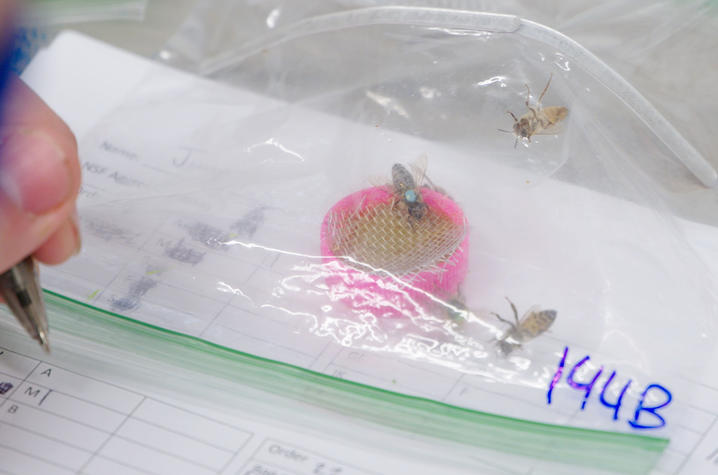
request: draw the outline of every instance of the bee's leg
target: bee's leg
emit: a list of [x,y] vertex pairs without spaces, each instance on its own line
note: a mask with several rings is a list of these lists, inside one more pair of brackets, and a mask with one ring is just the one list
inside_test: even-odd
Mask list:
[[418,223],[418,219],[410,213],[408,209],[407,210],[409,223],[411,227],[413,232],[416,232],[416,224]]
[[514,147],[515,149],[517,146],[518,140],[518,136],[516,136]]
[[534,119],[535,120],[540,122],[540,118],[539,120],[536,110],[534,108],[528,107],[528,109],[532,112]]
[[414,223],[411,216],[407,216],[406,222],[411,230],[413,231],[411,232],[415,232],[415,228]]
[[527,94],[525,103],[526,107],[530,109],[529,101],[530,99],[530,89],[527,83],[525,86],[527,90]]
[[489,313],[494,316],[499,320],[504,323],[508,324],[512,329],[515,329],[516,327],[513,323],[501,317],[498,313],[492,312]]
[[538,103],[540,104],[542,101],[542,99],[547,91],[550,85],[552,78],[552,72],[547,83],[540,96],[539,95]]
[[508,302],[510,305],[515,318],[516,323],[517,327],[519,325],[519,321],[517,309],[514,303],[507,297],[505,297]]
[[427,188],[431,190],[438,191],[439,191],[440,188],[436,186],[430,178],[426,175],[424,175],[424,179],[427,183],[423,185],[422,184],[422,188]]
[[510,111],[506,111],[506,113],[510,115],[514,121],[514,122],[518,122],[518,120],[516,116]]

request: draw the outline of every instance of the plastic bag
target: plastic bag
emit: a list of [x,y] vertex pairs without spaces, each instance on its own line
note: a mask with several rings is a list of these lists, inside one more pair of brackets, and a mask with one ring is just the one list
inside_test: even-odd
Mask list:
[[44,26],[73,23],[114,20],[142,20],[148,0],[35,0],[29,3],[29,8],[23,13],[22,22],[24,26]]
[[[62,279],[53,284],[59,291],[104,308],[251,353],[394,390],[488,412],[547,423],[667,436],[691,397],[680,390],[679,374],[699,367],[714,332],[713,278],[696,258],[658,198],[660,185],[644,162],[674,167],[676,156],[710,179],[710,170],[669,124],[644,106],[640,115],[626,105],[645,106],[633,90],[611,90],[610,84],[623,84],[568,40],[539,34],[547,31],[514,17],[414,8],[376,8],[325,17],[295,27],[205,65],[240,89],[162,69],[153,71],[122,107],[107,116],[82,142],[87,187],[80,207],[88,250],[77,265],[95,264],[94,281]],[[380,262],[362,262],[337,243],[336,229],[356,231],[378,207],[412,253],[423,248],[422,234],[450,243],[418,270],[388,271]],[[427,186],[401,177],[425,154]],[[384,242],[371,225],[361,242]],[[435,222],[453,222],[450,232],[435,232]]]
[[[607,4],[551,2],[464,0],[331,0],[297,3],[280,0],[257,2],[249,0],[198,0],[192,14],[159,54],[161,60],[184,69],[199,72],[207,60],[229,53],[276,30],[317,15],[383,5],[398,5],[432,7],[516,15],[551,27],[580,43],[621,75],[656,107],[714,168],[718,166],[713,150],[718,146],[711,128],[712,105],[718,102],[718,93],[713,85],[718,79],[718,70],[714,67],[713,52],[718,46],[718,37],[713,33],[718,26],[718,17],[714,14],[715,4],[705,0],[683,2],[642,0],[638,2],[613,1]],[[714,225],[718,210],[713,190],[706,189],[694,181],[673,179],[687,172],[682,168],[669,163],[653,164],[647,160],[642,166],[652,171],[667,188],[663,194],[664,202],[676,213],[685,218]],[[227,82],[232,78],[220,71],[215,76]]]

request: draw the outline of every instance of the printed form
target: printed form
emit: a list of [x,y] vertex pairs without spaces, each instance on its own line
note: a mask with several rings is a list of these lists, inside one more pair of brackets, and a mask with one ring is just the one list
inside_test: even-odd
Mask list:
[[[351,380],[489,412],[504,413],[509,399],[512,415],[531,419],[557,421],[556,408],[549,415],[545,404],[532,393],[519,394],[501,389],[489,390],[471,377],[438,366],[345,347],[327,338],[296,338],[298,323],[282,312],[257,314],[250,301],[228,284],[227,292],[218,292],[211,272],[230,267],[244,286],[258,292],[295,261],[291,255],[239,246],[230,249],[206,244],[240,237],[272,240],[271,214],[278,211],[251,196],[233,196],[243,210],[234,221],[223,223],[167,219],[149,224],[139,221],[136,230],[119,227],[91,212],[83,216],[86,246],[109,252],[82,255],[56,270],[44,269],[44,284],[87,303],[227,346]],[[82,368],[59,367],[16,351],[11,341],[3,342],[0,356],[1,400],[0,458],[8,461],[0,471],[51,473],[186,473],[299,474],[398,473],[406,470],[406,461],[383,461],[320,441],[242,420],[235,420],[115,384],[99,375],[87,375]],[[79,137],[85,136],[103,116],[119,105],[150,70],[150,63],[75,34],[66,34],[32,63],[25,78],[66,119]],[[684,382],[688,391],[699,396],[696,403],[681,409],[690,416],[682,421],[655,473],[718,473],[718,378],[691,377]],[[167,170],[133,159],[133,147],[112,137],[97,136],[92,150],[83,150],[83,203],[106,202],[115,184],[130,188],[142,173],[167,174],[204,150],[178,138]],[[113,94],[105,94],[107,71],[102,67],[86,69],[81,76],[48,73],[82,70],[71,65],[81,56],[98,58],[115,73],[117,88]],[[578,408],[560,413],[559,423],[569,422],[577,416]],[[123,169],[112,168],[118,157],[129,159],[131,165]],[[707,253],[718,263],[718,249],[710,249],[706,238]],[[97,101],[80,101],[81,95],[97,96]],[[516,467],[518,473],[530,473],[532,466]],[[307,229],[307,240],[315,239],[312,229]],[[178,264],[170,269],[165,265],[168,259]],[[51,85],[40,78],[55,77]],[[697,240],[704,239],[702,230],[696,232]]]
[[420,466],[409,460],[363,452],[341,444],[257,422],[255,418],[244,418],[191,405],[115,384],[106,374],[95,374],[86,368],[61,366],[14,350],[14,342],[5,335],[0,336],[0,473],[61,475],[72,474],[111,474],[128,475],[156,474],[327,475],[367,475],[383,473],[437,473],[438,467]]

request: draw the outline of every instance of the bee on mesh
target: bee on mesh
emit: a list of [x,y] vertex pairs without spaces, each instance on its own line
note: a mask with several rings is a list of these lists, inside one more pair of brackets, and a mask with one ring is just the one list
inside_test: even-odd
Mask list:
[[529,112],[518,118],[511,111],[507,111],[514,121],[512,131],[501,129],[497,130],[507,133],[513,133],[516,138],[514,146],[515,149],[519,140],[525,139],[530,143],[532,135],[547,135],[554,134],[558,132],[557,124],[566,117],[568,113],[568,108],[561,106],[553,106],[543,107],[542,100],[550,85],[552,77],[552,73],[536,104],[533,108],[530,104],[530,88],[526,83],[527,94],[525,104]]
[[417,181],[407,169],[401,163],[397,163],[392,166],[392,183],[396,199],[394,202],[394,207],[401,205],[405,206],[408,214],[409,223],[413,227],[425,217],[428,211],[428,206],[424,203],[420,188]]
[[507,296],[506,299],[511,307],[514,317],[515,323],[503,318],[498,314],[493,312],[491,314],[510,327],[497,342],[500,351],[504,356],[508,356],[511,352],[520,347],[522,344],[534,339],[548,330],[556,319],[557,311],[553,310],[541,310],[537,307],[531,307],[519,320],[516,306]]
[[430,188],[424,184],[424,180],[428,180],[426,176],[427,158],[426,154],[422,154],[416,161],[406,166],[400,163],[395,163],[392,167],[391,182],[388,186],[394,196],[392,207],[394,211],[401,211],[406,213],[407,221],[412,229],[416,229],[416,225],[424,221],[429,213],[429,209],[424,200],[422,194],[422,188]]

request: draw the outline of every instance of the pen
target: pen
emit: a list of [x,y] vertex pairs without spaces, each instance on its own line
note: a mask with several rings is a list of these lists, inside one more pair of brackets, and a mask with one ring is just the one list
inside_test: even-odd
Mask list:
[[40,343],[45,352],[49,352],[48,329],[46,314],[38,278],[37,265],[32,257],[28,257],[9,270],[0,275],[0,294],[17,319],[31,337]]
[[[0,275],[0,294],[12,312],[31,337],[40,343],[45,351],[49,353],[48,328],[44,303],[38,279],[37,265],[32,257],[27,257],[15,266]],[[0,36],[0,55],[0,106],[4,106],[5,94],[11,74],[13,56],[11,28],[2,28],[6,30]],[[0,111],[0,120],[4,111]]]

